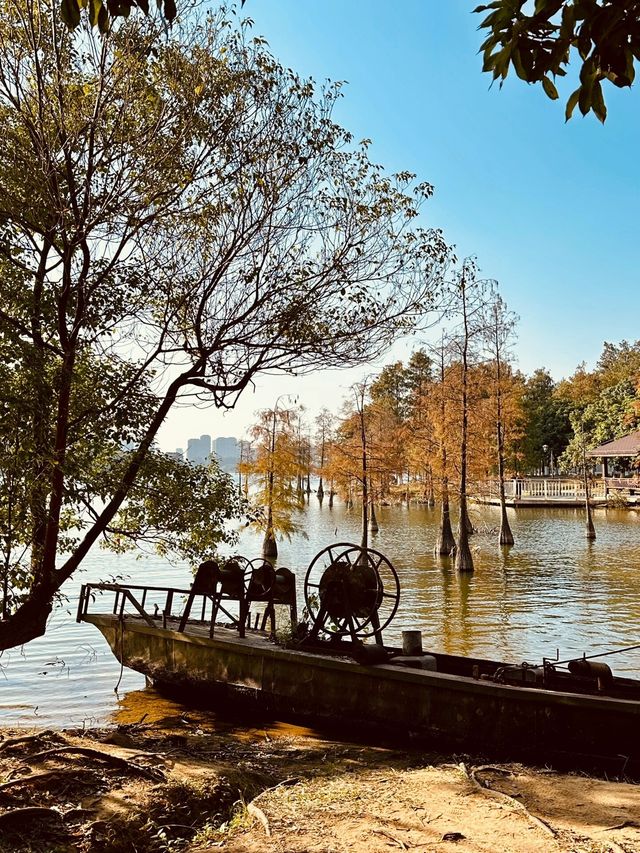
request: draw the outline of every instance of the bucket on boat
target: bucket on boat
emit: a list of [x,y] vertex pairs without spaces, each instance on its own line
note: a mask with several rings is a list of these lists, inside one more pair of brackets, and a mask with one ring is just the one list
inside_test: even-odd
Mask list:
[[420,630],[402,630],[402,645],[403,655],[410,656],[422,655],[423,651],[422,644],[422,634]]

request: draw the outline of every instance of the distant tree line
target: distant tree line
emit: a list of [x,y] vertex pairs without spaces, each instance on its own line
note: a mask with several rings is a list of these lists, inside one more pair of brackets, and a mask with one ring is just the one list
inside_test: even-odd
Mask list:
[[[354,388],[338,411],[322,410],[313,427],[304,420],[304,409],[298,408],[294,418],[280,420],[278,448],[287,447],[285,463],[274,458],[282,498],[278,510],[286,519],[302,508],[312,475],[320,481],[319,497],[332,501],[336,494],[350,507],[358,506],[363,513],[363,545],[367,528],[377,524],[376,505],[414,500],[429,506],[440,505],[441,521],[437,553],[455,554],[459,570],[473,569],[466,535],[474,529],[466,509],[466,499],[483,491],[489,479],[503,484],[505,478],[541,474],[580,475],[584,448],[591,448],[640,427],[640,342],[606,343],[593,371],[580,364],[571,376],[556,382],[544,367],[527,376],[517,369],[513,356],[516,318],[507,308],[494,286],[469,278],[467,300],[476,307],[468,311],[466,368],[463,356],[465,329],[450,325],[436,343],[416,349],[406,363],[396,361]],[[502,490],[500,544],[513,544]],[[254,461],[245,463],[244,472],[260,473],[266,449],[265,442]],[[449,504],[452,498],[462,519],[454,536]],[[288,519],[281,531],[290,534],[295,526]]]

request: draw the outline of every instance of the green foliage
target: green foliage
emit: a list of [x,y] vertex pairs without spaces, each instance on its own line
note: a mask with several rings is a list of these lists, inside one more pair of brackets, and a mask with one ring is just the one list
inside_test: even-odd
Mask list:
[[408,386],[406,372],[403,363],[399,361],[384,367],[371,383],[369,389],[369,395],[373,403],[380,403],[387,406],[390,412],[395,418],[400,419],[406,415],[408,396]]
[[[106,34],[110,29],[112,22],[119,17],[128,18],[132,10],[140,9],[145,15],[150,13],[148,0],[61,0],[60,13],[62,20],[70,29],[74,29],[80,24],[82,12],[86,11],[90,25],[98,28],[101,33]],[[175,0],[156,0],[157,8],[169,24],[176,18],[177,12]]]
[[587,450],[604,443],[621,437],[640,426],[640,420],[637,413],[637,400],[634,385],[628,381],[623,381],[615,385],[604,388],[595,400],[582,410],[574,410],[570,418],[574,434],[560,461],[561,465],[566,469],[574,469],[582,465],[583,445]]
[[556,395],[556,385],[548,372],[539,368],[526,382],[521,403],[522,413],[522,436],[515,444],[515,450],[521,470],[527,472],[538,468],[542,465],[543,452],[542,448],[546,444],[556,460],[565,449],[572,435],[568,405]]
[[577,105],[584,116],[591,111],[604,123],[607,114],[602,87],[605,80],[619,88],[629,87],[634,83],[636,62],[640,57],[640,0],[536,0],[535,5],[526,0],[494,0],[477,6],[474,12],[487,13],[479,27],[489,32],[481,47],[484,57],[483,70],[492,74],[494,80],[504,81],[512,67],[519,78],[529,83],[540,83],[549,98],[558,99],[558,92],[550,77],[565,76],[567,67],[576,53],[579,66],[579,86],[567,100],[565,115],[569,121]]
[[372,381],[369,388],[369,395],[372,402],[383,405],[399,421],[407,418],[415,402],[425,391],[432,378],[432,359],[424,349],[418,349],[411,354],[406,366],[399,361],[385,367]]
[[596,370],[600,377],[602,384],[606,386],[629,380],[636,388],[640,383],[640,340],[632,343],[624,340],[617,344],[605,342],[603,346],[603,351],[597,363]]
[[[246,500],[239,494],[231,476],[220,471],[216,460],[204,466],[178,461],[154,451],[148,454],[136,481],[130,490],[126,502],[107,529],[104,542],[105,546],[116,551],[128,550],[147,544],[166,557],[176,556],[193,564],[215,557],[221,544],[233,544],[238,540],[234,523],[244,515],[249,520],[254,517]],[[119,465],[127,464],[124,455]]]

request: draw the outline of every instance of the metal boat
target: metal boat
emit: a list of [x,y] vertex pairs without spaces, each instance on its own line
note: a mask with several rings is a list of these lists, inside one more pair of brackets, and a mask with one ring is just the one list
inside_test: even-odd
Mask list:
[[[377,551],[342,542],[322,550],[310,565],[304,581],[304,618],[298,622],[295,575],[287,569],[275,569],[268,561],[234,558],[221,565],[211,560],[201,565],[190,589],[88,583],[82,587],[77,620],[92,623],[102,632],[119,661],[188,701],[189,693],[213,704],[237,700],[283,719],[305,720],[313,724],[349,724],[351,731],[376,731],[430,745],[500,757],[539,761],[604,762],[623,773],[640,766],[640,681],[616,676],[599,655],[564,661],[545,659],[538,663],[509,663],[423,651],[418,632],[406,632],[402,647],[385,645],[382,636],[396,612],[401,592],[397,574],[388,559]],[[278,631],[276,614],[285,610],[287,627]]]

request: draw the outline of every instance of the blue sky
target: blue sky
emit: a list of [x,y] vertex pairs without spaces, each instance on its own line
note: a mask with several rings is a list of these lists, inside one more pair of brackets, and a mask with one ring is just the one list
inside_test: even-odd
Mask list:
[[[543,365],[557,379],[570,374],[581,360],[593,367],[605,340],[639,339],[640,296],[637,281],[639,268],[640,98],[635,90],[605,90],[609,116],[604,127],[591,115],[564,123],[564,101],[574,87],[568,79],[559,82],[561,101],[551,102],[538,87],[530,87],[511,76],[500,91],[481,70],[479,19],[472,13],[476,0],[249,0],[241,12],[254,20],[254,33],[265,36],[275,57],[304,76],[347,81],[335,118],[357,137],[373,139],[370,156],[392,171],[408,169],[435,186],[435,195],[424,210],[425,224],[441,227],[460,257],[476,255],[484,277],[498,279],[506,303],[521,317],[516,352],[520,368],[527,373]],[[192,431],[239,435],[255,409],[266,406],[292,382],[267,379],[225,419],[209,410],[189,418]],[[325,400],[335,408],[336,386],[346,391],[355,374],[301,380],[294,390],[310,403]],[[180,420],[172,419],[163,432],[162,444],[180,444]]]

